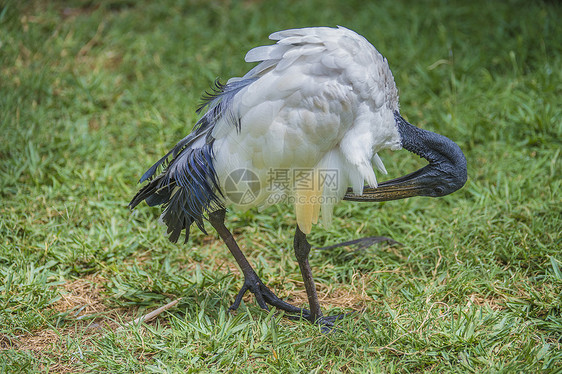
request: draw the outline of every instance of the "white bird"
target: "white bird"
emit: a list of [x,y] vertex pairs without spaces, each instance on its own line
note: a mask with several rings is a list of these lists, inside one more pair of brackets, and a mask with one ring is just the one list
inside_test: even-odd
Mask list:
[[[131,209],[144,200],[151,206],[164,205],[161,221],[167,225],[171,241],[176,242],[185,228],[187,241],[191,224],[195,223],[204,232],[204,218],[208,220],[225,242],[244,274],[244,284],[230,309],[237,309],[246,291],[253,292],[260,307],[268,310],[268,304],[328,327],[341,316],[326,317],[322,315],[308,261],[310,246],[305,237],[319,220],[326,226],[330,224],[334,205],[342,199],[360,201],[383,201],[416,196],[444,196],[462,187],[467,179],[466,159],[458,146],[446,137],[415,127],[404,120],[399,113],[398,92],[387,61],[365,38],[346,28],[313,27],[275,32],[269,36],[276,44],[257,47],[247,53],[245,61],[259,63],[241,78],[232,78],[224,85],[218,84],[199,111],[206,111],[192,131],[143,175],[140,182],[149,181],[130,202]],[[281,202],[294,203],[297,223],[294,248],[308,295],[310,310],[293,306],[279,299],[257,276],[224,223],[225,207],[232,206],[238,209],[262,208]],[[386,175],[386,170],[377,153],[383,149],[397,150],[403,148],[428,160],[430,164],[415,172],[377,185],[373,166]]]

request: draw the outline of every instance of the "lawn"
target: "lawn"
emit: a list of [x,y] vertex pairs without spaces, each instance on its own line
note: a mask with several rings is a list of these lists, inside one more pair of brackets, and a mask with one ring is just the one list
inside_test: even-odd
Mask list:
[[[507,373],[562,372],[562,166],[562,6],[555,1],[335,1],[186,0],[28,1],[2,0],[0,8],[0,372],[110,372],[115,373],[248,372]],[[325,314],[355,311],[331,333],[321,333],[318,326],[261,310],[249,294],[236,314],[227,311],[244,280],[225,246],[208,224],[208,236],[194,229],[187,244],[171,244],[157,220],[161,210],[143,204],[132,213],[127,207],[142,173],[191,130],[198,117],[194,111],[215,79],[242,75],[252,66],[242,61],[247,49],[267,43],[269,33],[290,27],[343,25],[365,36],[388,59],[400,92],[401,114],[413,124],[448,136],[459,144],[467,156],[469,180],[462,190],[441,199],[419,197],[377,204],[339,203],[331,229],[315,227],[308,239],[319,247],[373,235],[389,236],[403,245],[378,244],[362,250],[352,247],[312,251],[311,264]],[[228,212],[227,223],[262,279],[281,297],[297,305],[306,305],[304,286],[291,248],[295,219],[292,207],[280,205],[262,211]],[[390,179],[414,170],[425,162],[405,151],[382,153]],[[175,300],[177,304],[147,323],[125,324]]]

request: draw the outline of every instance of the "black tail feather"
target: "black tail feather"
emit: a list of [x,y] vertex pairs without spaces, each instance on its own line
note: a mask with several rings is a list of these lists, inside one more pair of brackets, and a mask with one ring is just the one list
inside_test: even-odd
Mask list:
[[[177,242],[182,230],[186,231],[186,242],[189,237],[190,224],[195,223],[200,230],[206,234],[203,218],[206,213],[223,207],[222,199],[218,195],[222,196],[213,164],[212,153],[212,142],[198,148],[187,147],[180,151],[159,176],[155,177],[136,194],[128,206],[133,210],[141,201],[146,201],[149,206],[164,205],[165,208],[160,219],[166,224],[170,242]],[[164,161],[160,160],[159,165]]]
[[[186,242],[188,238],[190,226],[194,223],[205,233],[204,224],[205,214],[224,207],[222,193],[213,163],[213,145],[214,139],[211,134],[215,124],[219,119],[224,118],[240,131],[240,119],[232,107],[234,96],[258,78],[252,78],[235,81],[225,85],[217,81],[213,90],[204,97],[205,102],[196,112],[206,111],[202,118],[198,121],[190,134],[182,140],[169,152],[144,173],[139,182],[150,181],[134,197],[128,206],[133,210],[141,201],[146,201],[149,206],[164,205],[164,210],[160,218],[168,227],[169,239],[173,242],[177,242],[182,230],[186,229]],[[165,169],[159,175],[155,175],[161,168]]]
[[135,208],[138,204],[144,201],[151,207],[163,204],[168,201],[171,193],[171,188],[158,189],[161,184],[161,177],[151,180],[148,184],[141,188],[137,194],[132,199],[128,206],[131,210]]

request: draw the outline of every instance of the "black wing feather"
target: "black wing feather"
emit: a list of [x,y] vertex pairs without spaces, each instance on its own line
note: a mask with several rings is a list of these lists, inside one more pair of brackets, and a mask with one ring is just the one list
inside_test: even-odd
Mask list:
[[[131,200],[129,207],[133,209],[144,200],[150,206],[164,205],[164,209],[160,219],[166,224],[170,240],[176,243],[181,233],[185,228],[186,234],[185,241],[189,240],[189,228],[194,222],[200,230],[205,233],[204,222],[205,214],[224,207],[223,199],[224,195],[220,189],[218,179],[214,165],[214,158],[213,149],[214,139],[211,134],[217,120],[224,116],[230,122],[240,131],[240,120],[237,115],[232,109],[232,99],[240,91],[258,78],[238,80],[224,86],[217,80],[211,92],[204,97],[205,102],[196,112],[207,110],[203,116],[197,123],[191,133],[175,145],[173,149],[146,171],[138,183],[149,181]],[[159,169],[163,169],[160,174],[156,175]]]

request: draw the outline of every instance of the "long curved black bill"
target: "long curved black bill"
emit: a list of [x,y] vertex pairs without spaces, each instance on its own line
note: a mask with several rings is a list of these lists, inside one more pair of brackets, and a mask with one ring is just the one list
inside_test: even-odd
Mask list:
[[438,197],[447,195],[461,188],[467,180],[467,161],[459,146],[445,136],[415,127],[403,119],[398,112],[395,112],[395,120],[401,139],[403,148],[424,158],[429,161],[429,165],[407,175],[381,183],[376,187],[365,187],[362,195],[355,195],[350,188],[347,192],[343,200],[376,202],[400,199],[416,196],[425,196]]

